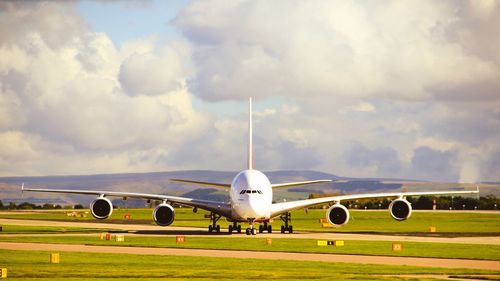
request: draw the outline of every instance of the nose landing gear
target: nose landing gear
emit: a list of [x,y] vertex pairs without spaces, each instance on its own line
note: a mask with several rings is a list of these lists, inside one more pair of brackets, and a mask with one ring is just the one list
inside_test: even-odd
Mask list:
[[254,218],[250,218],[249,220],[248,218],[248,221],[250,225],[250,227],[246,229],[246,235],[255,235],[257,234],[257,230],[254,227],[254,220],[255,220]]

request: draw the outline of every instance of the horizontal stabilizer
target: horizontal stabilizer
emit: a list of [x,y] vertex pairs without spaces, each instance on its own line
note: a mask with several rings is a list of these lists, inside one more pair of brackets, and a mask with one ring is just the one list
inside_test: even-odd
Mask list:
[[275,184],[271,184],[272,188],[286,188],[296,186],[314,184],[323,183],[332,182],[332,180],[314,180],[310,181],[292,182],[287,183]]
[[231,184],[216,183],[208,182],[197,181],[180,179],[171,179],[171,181],[178,182],[186,183],[191,184],[203,185],[215,187],[222,188],[230,188],[231,186]]

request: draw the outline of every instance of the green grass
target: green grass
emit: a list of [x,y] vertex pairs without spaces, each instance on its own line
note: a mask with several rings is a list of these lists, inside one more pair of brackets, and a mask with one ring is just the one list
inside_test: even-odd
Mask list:
[[211,280],[242,280],[257,279],[306,280],[310,279],[321,280],[434,280],[430,278],[405,278],[392,275],[425,274],[451,274],[455,275],[488,274],[499,274],[500,270],[492,271],[469,269],[449,269],[422,267],[378,265],[363,265],[343,263],[327,263],[302,261],[262,260],[224,258],[165,256],[118,254],[107,254],[60,252],[61,264],[49,264],[49,252],[37,251],[16,251],[0,249],[0,267],[8,268],[8,280],[87,280],[91,278],[98,278],[102,280],[138,280],[158,280],[158,278],[182,280],[192,280],[196,279]]
[[237,238],[223,237],[186,237],[188,242],[177,244],[174,237],[142,236],[125,235],[125,242],[100,240],[97,234],[93,236],[70,236],[16,237],[0,237],[1,242],[20,242],[76,244],[145,247],[210,249],[267,251],[313,253],[328,253],[374,255],[418,257],[451,258],[495,260],[500,260],[500,245],[477,245],[442,243],[402,242],[404,247],[403,251],[392,252],[392,241],[368,241],[346,240],[344,247],[324,246],[317,246],[317,240],[309,239],[273,238],[272,245],[266,245],[266,238],[248,237]]
[[101,231],[114,231],[111,229],[106,230],[100,229],[91,228],[75,227],[70,227],[48,226],[34,226],[12,225],[2,225],[2,231],[0,232],[0,236],[3,234],[42,234],[65,233],[91,233]]
[[[303,210],[292,211],[292,224],[295,230],[302,231],[329,232],[359,232],[394,233],[410,233],[427,232],[430,226],[435,226],[438,233],[492,233],[500,236],[500,214],[491,213],[455,212],[414,212],[408,220],[400,222],[393,220],[387,210],[377,211],[350,210],[351,216],[349,223],[339,228],[323,228],[318,220],[325,217],[325,210],[311,209],[307,215]],[[175,220],[173,226],[207,227],[210,222],[203,217],[208,212],[201,211],[194,213],[188,208],[177,208]],[[77,221],[96,221],[90,215],[85,218],[76,218],[68,217],[65,212],[52,212],[35,214],[1,214],[0,218],[54,220]],[[152,209],[121,209],[114,211],[111,217],[103,222],[122,223],[124,214],[128,213],[132,215],[132,221],[136,223],[153,224],[151,217]],[[277,231],[282,221],[278,218],[272,224]],[[228,227],[229,223],[222,218],[218,223],[224,228]]]

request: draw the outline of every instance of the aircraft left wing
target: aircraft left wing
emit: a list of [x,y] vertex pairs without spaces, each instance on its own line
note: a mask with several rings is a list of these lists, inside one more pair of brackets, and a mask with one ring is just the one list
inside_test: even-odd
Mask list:
[[202,200],[190,198],[165,195],[141,193],[124,192],[106,191],[87,190],[53,189],[42,189],[24,188],[24,183],[22,187],[22,192],[28,191],[29,192],[61,193],[73,194],[92,195],[103,197],[139,198],[152,200],[165,201],[191,207],[195,207],[216,213],[226,217],[231,215],[231,211],[230,204],[225,202],[221,202],[206,200]]
[[316,205],[330,203],[339,203],[340,201],[360,199],[376,198],[393,197],[397,197],[401,198],[411,196],[434,195],[441,195],[464,194],[476,194],[480,192],[478,187],[477,190],[463,191],[436,191],[414,192],[405,192],[383,193],[369,193],[365,194],[343,195],[319,198],[277,203],[272,204],[271,211],[271,218],[281,214],[297,209],[305,208]]

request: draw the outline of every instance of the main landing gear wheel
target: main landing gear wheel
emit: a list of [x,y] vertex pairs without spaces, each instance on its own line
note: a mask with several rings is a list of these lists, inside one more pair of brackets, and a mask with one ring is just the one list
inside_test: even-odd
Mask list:
[[265,223],[263,225],[259,225],[259,233],[263,233],[265,231],[269,232],[267,233],[272,233],[272,226],[267,224],[267,222],[263,222]]
[[284,233],[289,232],[290,234],[293,233],[293,226],[288,223],[291,222],[291,213],[288,212],[280,216],[280,218],[284,223],[285,224],[281,226],[281,233]]
[[221,216],[212,212],[210,216],[210,221],[211,219],[212,224],[208,226],[208,229],[209,233],[215,232],[220,233],[220,225],[217,224],[218,220],[222,217]]
[[228,230],[229,234],[230,233],[234,232],[241,233],[241,225],[239,225],[235,222],[231,225],[229,225]]

